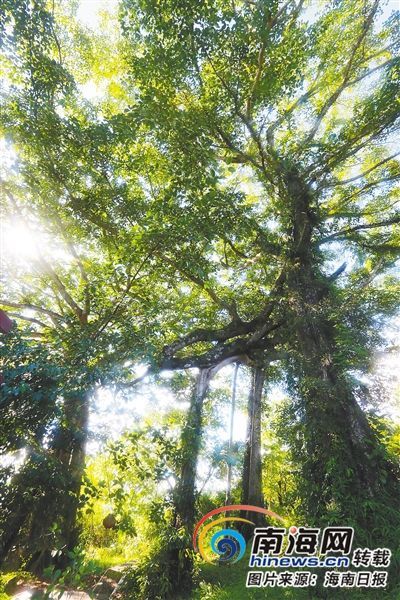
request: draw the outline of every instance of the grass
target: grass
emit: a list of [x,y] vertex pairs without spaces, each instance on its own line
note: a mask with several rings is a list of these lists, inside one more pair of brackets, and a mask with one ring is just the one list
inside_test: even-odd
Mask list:
[[104,570],[110,567],[124,564],[133,560],[132,553],[124,552],[119,548],[111,547],[98,547],[90,546],[85,552],[85,563],[97,565],[100,570]]
[[273,600],[309,600],[308,591],[299,589],[267,588],[254,589],[246,588],[246,581],[248,570],[248,561],[244,559],[235,565],[214,565],[205,563],[201,566],[200,573],[200,577],[201,581],[199,586],[192,595],[192,600],[257,600],[267,598]]

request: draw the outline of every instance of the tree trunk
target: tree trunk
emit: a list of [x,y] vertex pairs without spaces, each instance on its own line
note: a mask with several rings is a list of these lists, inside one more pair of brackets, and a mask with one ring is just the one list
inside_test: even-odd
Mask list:
[[89,393],[77,393],[65,399],[65,410],[67,425],[66,434],[67,444],[59,450],[60,459],[68,469],[68,493],[65,498],[61,523],[61,538],[64,544],[63,563],[68,561],[67,555],[78,544],[79,530],[77,523],[77,514],[79,506],[80,491],[84,473],[85,466],[86,446],[88,434],[89,402]]
[[89,402],[89,396],[85,394],[73,399],[71,405],[70,422],[73,433],[72,437],[70,462],[69,463],[69,472],[71,484],[69,497],[65,507],[63,522],[63,538],[65,541],[67,550],[71,550],[77,545],[79,532],[76,521],[79,504],[79,499],[85,466],[86,446],[88,434]]
[[231,457],[233,441],[233,432],[235,411],[236,399],[237,375],[238,375],[239,363],[236,363],[234,367],[232,386],[231,406],[230,417],[229,439],[228,446],[228,463],[227,484],[225,504],[230,505],[232,501],[231,493],[232,481],[232,457]]
[[175,513],[175,526],[180,527],[184,526],[190,534],[194,526],[195,508],[195,485],[198,457],[200,449],[202,433],[202,415],[203,403],[208,390],[212,374],[212,369],[202,369],[198,374],[195,386],[192,395],[186,423],[183,430],[181,438],[182,451],[183,457],[180,477],[175,489],[174,497]]
[[[253,367],[251,385],[248,402],[248,420],[242,482],[242,496],[241,500],[242,504],[248,504],[261,507],[264,507],[264,500],[262,490],[262,470],[261,447],[261,424],[263,387],[265,379],[265,374],[263,370],[258,367]],[[256,513],[251,513],[244,516],[258,525],[264,524],[264,520],[263,516]],[[247,527],[243,527],[243,532],[247,537],[251,534]]]
[[320,271],[318,250],[313,246],[312,235],[316,220],[316,210],[311,191],[305,187],[294,172],[287,174],[286,182],[289,193],[292,218],[292,253],[290,257],[291,265],[286,281],[290,300],[289,317],[293,323],[295,335],[292,345],[293,352],[291,359],[304,422],[304,474],[308,516],[316,525],[322,525],[322,520],[356,524],[365,531],[377,526],[376,511],[384,503],[383,499],[396,479],[395,470],[357,402],[346,378],[346,372],[337,359],[335,323],[330,320],[331,294],[331,283]]
[[0,567],[7,559],[10,552],[18,539],[19,533],[30,513],[31,504],[29,495],[23,492],[24,490],[20,488],[23,483],[25,467],[24,465],[21,472],[16,475],[13,479],[12,490],[6,490],[2,494],[0,508]]
[[[351,518],[351,513],[359,512],[359,502],[369,497],[378,499],[382,490],[379,478],[382,469],[392,471],[384,456],[383,448],[379,449],[380,445],[340,368],[335,361],[336,349],[334,326],[324,314],[321,305],[321,284],[316,282],[312,273],[302,268],[295,279],[298,298],[296,318],[297,350],[295,368],[299,381],[299,389],[304,402],[307,433],[307,447],[306,474],[309,488],[308,501],[308,512],[318,518],[332,511],[343,510],[343,517]],[[369,524],[368,519],[360,524],[367,528]]]
[[[193,584],[193,557],[190,550],[191,544],[191,536],[195,523],[196,476],[198,459],[201,443],[203,425],[202,420],[203,403],[208,390],[210,381],[213,373],[213,369],[201,369],[198,375],[192,394],[186,422],[181,435],[182,461],[180,476],[174,491],[174,527],[179,530],[183,528],[185,538],[174,546],[169,545],[167,552],[168,579],[170,583],[171,597],[175,598],[178,594],[189,593]],[[161,548],[161,558],[164,552]]]
[[[76,521],[79,504],[79,498],[85,463],[85,448],[87,437],[89,402],[88,394],[77,393],[65,397],[63,420],[48,448],[32,451],[20,471],[14,478],[9,491],[1,502],[8,502],[2,511],[0,529],[0,563],[4,562],[15,545],[18,556],[23,559],[31,570],[39,573],[52,562],[56,562],[58,567],[65,567],[69,560],[68,553],[77,545],[79,532]],[[49,533],[55,523],[59,525],[57,539]],[[51,555],[56,546],[60,551],[54,560]]]

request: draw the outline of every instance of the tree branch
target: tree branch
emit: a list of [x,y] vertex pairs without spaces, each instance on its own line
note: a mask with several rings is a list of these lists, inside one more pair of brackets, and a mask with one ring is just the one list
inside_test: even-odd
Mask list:
[[[208,57],[212,68],[215,74],[233,101],[236,116],[242,121],[251,137],[256,144],[261,161],[261,168],[265,177],[270,183],[274,183],[268,172],[266,165],[267,159],[259,136],[250,120],[241,112],[240,107],[239,99],[237,95],[230,87],[214,66],[212,60]],[[257,162],[256,163],[259,169],[260,168]]]
[[372,24],[375,15],[379,6],[379,0],[375,0],[372,8],[363,25],[362,30],[354,46],[344,71],[343,80],[341,84],[331,95],[326,101],[320,111],[314,124],[305,140],[300,144],[300,148],[303,148],[309,144],[314,138],[321,124],[324,117],[337,100],[344,90],[350,85],[349,80],[356,54],[367,34]]
[[36,324],[42,327],[46,328],[50,327],[41,321],[37,319],[32,317],[28,317],[17,313],[12,313],[8,312],[9,316]]
[[369,122],[362,127],[356,136],[349,140],[339,148],[339,151],[326,158],[323,168],[318,171],[319,163],[308,172],[316,171],[311,180],[314,181],[321,177],[330,170],[331,171],[339,164],[351,156],[355,156],[358,152],[364,148],[370,143],[378,139],[380,135],[384,134],[389,126],[394,124],[391,114],[386,121],[382,124],[378,130],[371,133],[371,128]]
[[399,151],[390,156],[383,159],[365,171],[358,175],[347,179],[331,183],[326,184],[325,186],[321,186],[320,189],[333,187],[345,185],[353,182],[364,177],[379,167],[393,159],[400,154]]
[[258,60],[257,62],[258,66],[256,74],[247,100],[246,107],[246,116],[249,120],[251,117],[251,112],[256,90],[261,78],[264,63],[266,44],[267,43],[263,42],[260,47],[258,55]]
[[246,346],[246,340],[240,340],[235,342],[221,346],[203,354],[190,356],[182,358],[174,357],[168,358],[163,360],[154,367],[149,369],[144,375],[130,382],[123,382],[118,384],[118,387],[124,389],[133,387],[149,375],[165,370],[184,370],[192,368],[211,368],[215,372],[227,364],[239,361],[247,364],[250,357],[248,354],[256,350],[264,350],[273,351],[274,342],[271,339],[270,347],[265,340]]
[[154,252],[152,249],[141,262],[133,275],[129,276],[125,288],[110,315],[107,317],[105,319],[93,337],[95,340],[102,333],[112,320],[117,313],[135,281],[146,264]]
[[[43,256],[37,244],[36,247],[38,254],[38,262],[51,278],[55,286],[68,306],[71,308],[80,321],[82,323],[86,322],[87,316],[84,312],[78,305],[69,293],[59,277],[52,267]],[[14,209],[27,226],[29,228],[25,218],[12,192],[5,187],[5,182],[1,179],[0,181],[5,190],[5,192]]]
[[274,131],[282,124],[284,120],[292,114],[296,108],[302,104],[307,100],[313,96],[318,90],[320,85],[319,82],[319,72],[318,75],[311,86],[308,91],[303,94],[293,102],[291,106],[275,121],[267,128],[266,133],[267,141],[272,147],[274,142],[273,137]]
[[172,259],[164,255],[164,260],[174,267],[178,272],[182,274],[185,278],[194,283],[207,294],[214,302],[218,306],[228,311],[228,312],[235,321],[241,321],[237,311],[236,303],[233,301],[232,303],[228,303],[220,298],[212,289],[207,286],[205,281],[194,275],[182,267]]
[[347,266],[347,262],[343,262],[340,266],[335,272],[328,276],[328,280],[331,281],[335,281],[345,270]]
[[215,129],[227,148],[235,154],[242,164],[246,164],[250,163],[258,170],[263,170],[262,164],[258,163],[251,155],[243,151],[236,147],[234,143],[224,131],[219,127],[215,125]]
[[400,178],[400,173],[392,176],[385,177],[366,184],[348,196],[344,198],[340,203],[341,207],[347,205],[354,198],[371,189],[376,186],[386,182],[394,181]]
[[357,226],[351,227],[330,235],[326,237],[319,241],[319,244],[323,244],[331,241],[339,237],[342,237],[355,232],[363,230],[385,227],[393,224],[400,223],[400,213],[391,218],[386,220],[374,223],[365,224],[361,224]]
[[78,318],[82,324],[86,323],[87,316],[83,310],[79,306],[72,297],[59,277],[52,267],[43,256],[40,256],[39,261],[45,271],[50,277],[59,293],[66,303],[72,310]]
[[0,305],[3,306],[22,309],[27,309],[39,312],[48,316],[54,319],[59,319],[63,320],[63,316],[51,310],[43,308],[33,304],[27,303],[17,303],[8,301],[4,299],[0,299]]
[[62,221],[57,211],[54,211],[53,216],[58,224],[58,229],[65,241],[69,249],[71,254],[76,261],[81,275],[82,280],[85,284],[85,313],[88,317],[90,310],[90,304],[89,281],[88,276],[81,259],[77,252],[75,247],[73,243],[70,238],[66,234],[66,230]]

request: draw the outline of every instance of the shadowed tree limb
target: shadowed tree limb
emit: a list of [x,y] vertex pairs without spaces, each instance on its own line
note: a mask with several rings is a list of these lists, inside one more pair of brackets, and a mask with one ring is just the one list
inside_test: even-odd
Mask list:
[[342,230],[336,233],[330,235],[326,237],[319,241],[319,244],[323,244],[339,238],[347,236],[347,235],[358,231],[383,227],[398,223],[400,223],[400,213],[391,218],[380,222],[366,224],[362,224]]

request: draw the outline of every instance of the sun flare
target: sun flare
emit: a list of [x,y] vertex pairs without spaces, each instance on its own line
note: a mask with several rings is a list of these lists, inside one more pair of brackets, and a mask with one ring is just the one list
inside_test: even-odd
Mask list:
[[39,241],[38,236],[33,233],[25,224],[18,222],[13,222],[4,226],[4,251],[5,255],[14,258],[33,260],[37,258],[39,253],[38,248]]

